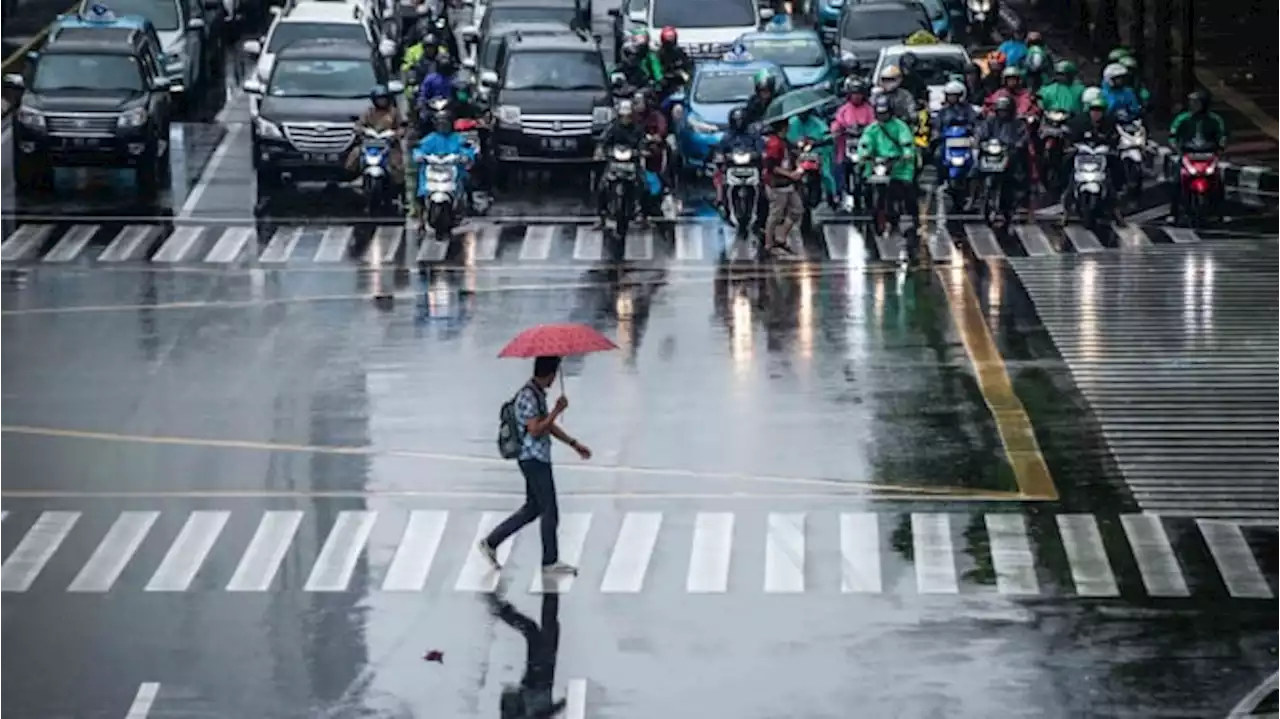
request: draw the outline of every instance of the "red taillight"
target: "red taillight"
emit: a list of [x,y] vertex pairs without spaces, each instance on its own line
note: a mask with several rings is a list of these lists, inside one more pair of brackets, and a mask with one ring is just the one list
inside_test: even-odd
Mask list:
[[1207,178],[1202,176],[1192,178],[1190,185],[1192,192],[1196,194],[1207,194],[1209,187],[1209,182]]
[[459,119],[454,122],[454,130],[460,132],[464,132],[472,130],[477,127],[477,122],[472,119]]

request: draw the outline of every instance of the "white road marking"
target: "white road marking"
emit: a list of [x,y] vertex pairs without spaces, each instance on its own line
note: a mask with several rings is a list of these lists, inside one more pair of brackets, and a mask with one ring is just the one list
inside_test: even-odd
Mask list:
[[519,257],[523,261],[545,261],[549,258],[556,229],[554,225],[529,225],[526,230]]
[[852,255],[855,245],[860,246],[863,240],[857,229],[852,225],[836,225],[828,224],[823,226],[824,241],[826,245],[829,259],[836,261],[845,261]]
[[366,249],[363,262],[373,265],[382,265],[394,263],[404,238],[405,228],[398,225],[396,226],[381,226],[377,228]]
[[899,258],[900,252],[903,247],[902,238],[899,233],[895,232],[878,232],[874,233],[874,238],[878,255],[880,260],[886,262],[897,262]]
[[705,227],[698,225],[682,225],[675,227],[676,253],[676,260],[683,262],[694,262],[703,260],[704,235]]
[[997,589],[1000,594],[1013,595],[1039,595],[1039,587],[1034,564],[1034,558],[1029,543],[1024,515],[1013,513],[987,513],[985,517],[991,556],[996,575]]
[[1006,256],[990,227],[974,223],[965,223],[964,231],[971,247],[978,259],[1001,258]]
[[1120,594],[1097,524],[1092,516],[1083,514],[1060,514],[1056,518],[1065,551],[1078,595],[1096,597],[1114,597]]
[[576,229],[573,258],[577,261],[599,262],[603,256],[603,233],[599,230],[595,230],[587,226],[580,226]]
[[1083,253],[1099,252],[1105,249],[1093,232],[1088,230],[1083,227],[1075,225],[1069,225],[1064,228],[1065,234],[1078,253],[1085,254]]
[[345,259],[349,247],[353,239],[354,228],[350,226],[326,227],[313,259],[317,263],[328,263],[339,262]]
[[346,590],[357,563],[364,550],[377,518],[376,511],[341,511],[330,531],[305,584],[305,592],[337,592]]
[[[558,533],[559,559],[572,566],[579,567],[592,519],[591,512],[561,513]],[[565,574],[548,577],[540,569],[534,571],[530,591],[534,593],[554,593],[561,594],[568,593],[575,579],[574,575]]]
[[473,260],[478,261],[490,262],[496,259],[500,236],[501,228],[494,226],[486,226],[472,234],[474,245]]
[[51,250],[44,256],[42,261],[48,263],[65,263],[73,261],[89,243],[93,237],[100,229],[99,225],[74,225],[62,236]]
[[1125,217],[1126,222],[1131,223],[1146,223],[1167,216],[1171,210],[1170,204],[1164,204],[1129,215]]
[[15,261],[23,259],[43,246],[56,227],[48,224],[28,224],[19,227],[5,239],[0,248],[0,261]]
[[253,229],[241,227],[230,227],[225,230],[205,257],[203,262],[212,263],[230,263],[235,261],[241,254],[248,243],[255,234]]
[[450,240],[440,240],[432,237],[425,240],[422,244],[415,259],[418,262],[430,262],[437,263],[442,262],[446,259],[450,245]]
[[82,592],[101,593],[111,589],[159,517],[159,511],[123,511],[68,588],[68,592]]
[[215,150],[196,185],[185,201],[178,215],[179,220],[189,218],[198,206],[214,177],[216,177],[229,152],[237,143],[246,126],[242,124],[236,124],[229,129]]
[[880,530],[877,514],[867,513],[842,513],[840,519],[841,551],[841,591],[845,593],[880,593],[882,589],[882,573],[880,557]]
[[799,593],[805,591],[805,513],[769,513],[767,523],[764,584],[766,593]]
[[1189,597],[1189,591],[1182,572],[1160,518],[1152,515],[1125,514],[1121,516],[1121,521],[1136,561],[1145,586],[1149,595],[1157,597]]
[[1168,226],[1164,228],[1166,235],[1175,243],[1181,244],[1184,243],[1199,243],[1201,239],[1195,230],[1188,228]]
[[303,519],[303,511],[292,510],[288,511],[269,511],[265,514],[225,590],[233,592],[260,592],[268,590]]
[[298,227],[278,228],[259,258],[259,263],[280,263],[287,262],[294,251],[302,236],[303,228]]
[[[466,547],[466,559],[455,586],[455,591],[466,592],[491,592],[495,590],[500,578],[500,571],[494,569],[487,559],[479,551],[475,545],[484,538],[505,518],[506,514],[498,512],[484,512],[480,518],[476,533],[471,543]],[[496,553],[499,564],[505,565],[511,553],[514,543],[518,538],[518,532],[496,549]]]
[[149,244],[162,233],[162,228],[156,225],[139,225],[135,224],[126,226],[106,248],[100,254],[97,259],[101,262],[115,262],[128,261],[134,258],[140,248],[144,243]]
[[630,231],[626,237],[624,259],[628,261],[649,261],[653,259],[653,235],[651,231]]
[[1045,256],[1057,254],[1042,228],[1035,224],[1023,223],[1015,225],[1014,229],[1029,256]]
[[913,554],[918,591],[923,594],[955,594],[959,591],[949,515],[940,513],[913,513],[911,517]]
[[0,591],[24,592],[28,590],[44,567],[56,552],[81,516],[81,512],[49,511],[42,513],[23,538],[6,559],[0,569]]
[[1272,593],[1239,526],[1230,523],[1198,519],[1198,526],[1231,596],[1238,598],[1253,598],[1264,599],[1272,597]]
[[573,679],[568,681],[564,714],[564,719],[586,719],[586,695],[587,683],[586,679]]
[[181,262],[201,235],[205,228],[193,226],[177,227],[173,233],[169,236],[152,258],[152,262],[165,263],[174,263]]
[[656,512],[628,512],[625,516],[601,585],[601,593],[638,593],[642,588],[661,525],[663,514]]
[[1135,224],[1113,224],[1112,227],[1117,236],[1120,250],[1131,250],[1149,246],[1153,244],[1145,232]]
[[699,512],[696,517],[686,587],[689,593],[722,593],[727,591],[733,540],[734,515],[728,512],[718,513]]
[[146,719],[150,714],[153,705],[157,697],[160,685],[154,682],[147,682],[141,684],[124,719]]
[[413,510],[410,515],[393,559],[384,579],[382,591],[406,591],[415,592],[423,589],[432,564],[440,546],[447,525],[448,511],[435,511]]
[[144,591],[186,591],[194,579],[230,517],[230,511],[202,511],[193,511],[146,587]]

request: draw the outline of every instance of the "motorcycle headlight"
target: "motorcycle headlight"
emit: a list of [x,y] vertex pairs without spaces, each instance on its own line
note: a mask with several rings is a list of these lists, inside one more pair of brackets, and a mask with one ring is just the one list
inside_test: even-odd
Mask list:
[[593,108],[592,121],[594,125],[606,125],[612,121],[614,117],[614,112],[613,108],[605,106]]
[[1060,124],[1066,121],[1067,117],[1067,113],[1060,111],[1049,111],[1046,116],[1051,122]]
[[751,159],[751,155],[749,153],[735,152],[732,156],[732,160],[734,164],[738,164],[740,165],[749,163]]
[[123,113],[118,117],[117,126],[121,128],[134,128],[142,126],[148,121],[148,115],[145,108],[134,108]]
[[500,123],[508,125],[514,125],[518,126],[521,122],[521,112],[519,106],[513,106],[503,105],[496,109],[495,115]]
[[690,117],[688,121],[692,130],[700,134],[714,134],[719,132],[719,128],[715,125],[698,119]]
[[615,161],[622,162],[630,162],[633,156],[633,152],[630,148],[622,147],[617,147],[612,151],[612,156]]
[[37,129],[45,129],[46,123],[44,114],[36,110],[24,107],[19,109],[17,119],[19,123],[27,127]]
[[883,176],[887,174],[888,169],[886,165],[882,164],[877,164],[873,170],[874,174],[878,176]]
[[263,138],[275,140],[285,140],[284,136],[280,128],[275,124],[260,117],[254,118],[254,128],[258,135]]
[[969,0],[968,5],[969,9],[974,12],[989,12],[991,8],[991,4],[990,0]]
[[992,155],[999,154],[1004,150],[1001,142],[993,140],[987,142],[984,147],[985,152]]
[[965,158],[957,156],[951,158],[951,165],[958,167],[965,165]]

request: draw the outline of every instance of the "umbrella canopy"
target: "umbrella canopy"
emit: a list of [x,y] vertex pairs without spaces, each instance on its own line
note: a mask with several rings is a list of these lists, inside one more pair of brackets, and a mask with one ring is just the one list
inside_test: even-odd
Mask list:
[[829,88],[821,86],[812,86],[791,91],[776,97],[769,105],[764,114],[763,123],[767,125],[786,120],[809,110],[821,110],[828,106],[838,104],[839,98]]
[[569,356],[618,349],[612,341],[590,326],[573,323],[539,325],[525,330],[509,342],[498,355],[501,358],[529,358],[543,356]]

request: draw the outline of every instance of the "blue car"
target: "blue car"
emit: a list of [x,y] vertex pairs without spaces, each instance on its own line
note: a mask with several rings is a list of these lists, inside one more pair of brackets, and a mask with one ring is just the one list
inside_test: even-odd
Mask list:
[[824,47],[820,34],[812,29],[792,29],[789,24],[771,24],[764,31],[744,34],[739,40],[751,56],[755,59],[773,63],[781,67],[792,88],[832,84],[838,79],[838,68]]
[[674,114],[676,135],[683,163],[688,168],[706,170],[712,149],[720,142],[727,126],[729,113],[735,107],[743,106],[754,92],[754,76],[763,69],[776,78],[778,95],[792,89],[782,68],[771,62],[750,59],[746,60],[704,62],[698,65],[686,94],[681,93],[673,98],[683,110]]

